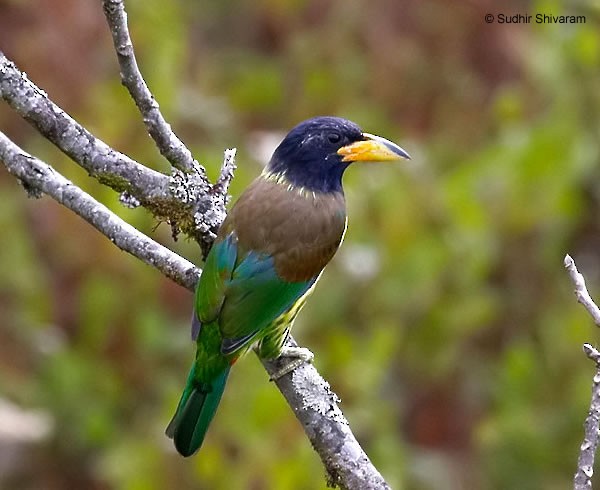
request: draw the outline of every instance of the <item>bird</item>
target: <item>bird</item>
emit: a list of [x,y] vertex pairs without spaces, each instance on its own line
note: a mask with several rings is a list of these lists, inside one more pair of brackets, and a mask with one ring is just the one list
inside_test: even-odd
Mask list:
[[196,355],[175,413],[166,430],[166,435],[173,439],[176,450],[184,457],[192,456],[201,446],[220,401],[232,366],[245,353],[253,348],[262,359],[274,359],[281,356],[295,359],[271,378],[276,379],[292,371],[304,362],[312,361],[313,354],[307,348],[286,346],[285,342],[294,320],[314,288],[325,267],[341,245],[347,226],[347,217],[341,177],[352,162],[392,162],[411,158],[406,151],[391,141],[362,131],[357,124],[339,117],[319,116],[300,122],[284,137],[261,174],[246,188],[228,213],[207,256],[204,268],[196,288],[192,324],[192,338],[196,343]]

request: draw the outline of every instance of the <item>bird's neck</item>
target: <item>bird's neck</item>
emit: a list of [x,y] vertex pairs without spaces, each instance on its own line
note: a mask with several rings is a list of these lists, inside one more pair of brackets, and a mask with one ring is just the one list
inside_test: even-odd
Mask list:
[[323,168],[312,168],[310,164],[293,167],[286,167],[278,164],[274,158],[265,168],[262,175],[267,180],[288,186],[289,190],[294,190],[301,193],[339,193],[343,194],[342,180],[342,176],[346,166],[340,165],[337,168],[333,166],[326,170]]
[[343,190],[340,178],[339,185],[333,185],[329,182],[324,182],[317,179],[313,181],[300,180],[292,178],[283,171],[272,171],[267,168],[263,170],[261,177],[266,181],[274,183],[286,188],[290,192],[294,192],[302,196],[315,198],[320,195],[327,194],[343,194]]

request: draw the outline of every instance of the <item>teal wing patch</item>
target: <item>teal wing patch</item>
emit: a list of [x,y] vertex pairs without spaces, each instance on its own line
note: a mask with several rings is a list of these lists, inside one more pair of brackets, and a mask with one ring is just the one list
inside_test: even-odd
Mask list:
[[225,297],[226,291],[234,270],[238,254],[237,239],[233,232],[224,239],[214,244],[208,256],[195,293],[195,310],[192,322],[192,339],[196,341],[203,323],[213,322],[219,316]]
[[293,306],[296,301],[305,294],[315,282],[317,277],[301,282],[287,282],[278,277],[275,268],[273,258],[265,254],[261,254],[251,251],[241,261],[235,269],[228,283],[224,301],[220,312],[219,323],[223,339],[222,353],[228,355],[248,344],[266,327],[274,320]]

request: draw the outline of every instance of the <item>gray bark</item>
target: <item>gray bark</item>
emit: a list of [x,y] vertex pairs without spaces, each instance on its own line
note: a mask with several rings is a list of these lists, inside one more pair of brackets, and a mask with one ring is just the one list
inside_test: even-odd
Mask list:
[[0,132],[0,159],[5,165],[8,171],[18,179],[32,197],[41,197],[42,192],[73,211],[92,225],[118,247],[157,269],[166,276],[188,289],[193,290],[201,272],[192,263],[151,239],[117,216],[106,207],[94,199],[47,164],[25,152]]
[[[119,63],[122,83],[126,87],[141,113],[145,125],[150,135],[155,142],[161,154],[177,169],[188,172],[199,166],[189,150],[171,129],[170,125],[166,122],[159,108],[159,103],[155,100],[139,70],[127,25],[127,15],[122,0],[103,0],[103,7],[111,32],[115,49]],[[203,179],[208,183],[207,177],[203,173]]]

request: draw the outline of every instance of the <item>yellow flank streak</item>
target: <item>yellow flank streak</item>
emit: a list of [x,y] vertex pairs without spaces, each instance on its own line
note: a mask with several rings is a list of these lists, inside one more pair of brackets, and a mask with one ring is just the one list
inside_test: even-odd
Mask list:
[[279,357],[288,332],[292,327],[296,317],[305,304],[307,299],[313,291],[321,275],[320,273],[313,284],[287,311],[283,313],[273,321],[266,328],[266,332],[259,343],[258,352],[260,357],[266,359],[273,359]]

